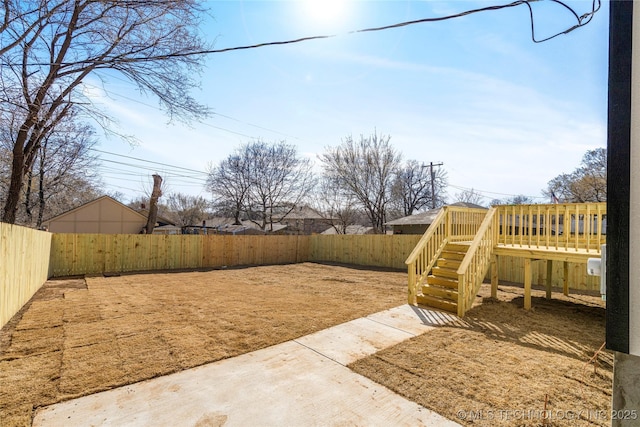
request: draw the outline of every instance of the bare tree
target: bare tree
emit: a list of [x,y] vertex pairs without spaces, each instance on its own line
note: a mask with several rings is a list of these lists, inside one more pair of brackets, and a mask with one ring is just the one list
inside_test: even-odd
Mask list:
[[363,215],[354,196],[350,194],[346,194],[337,186],[334,180],[323,178],[320,182],[315,193],[316,206],[316,210],[321,213],[327,224],[335,230],[337,234],[346,234],[348,225],[357,224]]
[[2,221],[14,223],[25,175],[31,169],[44,136],[54,131],[61,120],[76,107],[108,127],[107,116],[84,95],[82,83],[92,74],[106,82],[111,74],[118,73],[136,85],[140,91],[154,94],[171,117],[187,119],[204,115],[207,111],[189,95],[201,65],[201,56],[187,54],[204,49],[196,29],[201,17],[199,3],[194,0],[138,0],[110,1],[82,0],[16,1],[10,0],[3,3],[3,22],[0,37],[2,71],[0,81],[0,113],[2,122],[12,124],[12,161],[10,179]]
[[389,144],[390,136],[379,135],[375,133],[366,138],[361,135],[358,142],[354,141],[352,136],[345,138],[340,146],[334,147],[328,147],[325,153],[319,157],[323,164],[325,177],[335,182],[345,196],[351,196],[355,198],[366,212],[372,226],[377,233],[383,233],[386,220],[388,204],[390,203],[394,173],[400,165],[401,155]]
[[439,168],[432,173],[427,167],[415,160],[410,160],[396,170],[393,188],[393,198],[402,212],[403,216],[408,216],[426,207],[439,207],[445,204],[446,197],[447,175],[443,169]]
[[219,210],[232,212],[235,225],[241,225],[240,217],[244,209],[245,202],[251,185],[252,177],[249,168],[250,160],[240,149],[216,166],[209,165],[209,173],[207,179],[207,187],[214,197],[214,203]]
[[533,204],[535,203],[534,199],[529,196],[524,195],[516,195],[503,199],[493,199],[490,204],[491,206],[500,205],[514,205]]
[[607,195],[607,153],[606,148],[595,148],[597,149],[587,151],[583,157],[580,166],[571,173],[566,173],[558,175],[549,182],[547,188],[543,193],[551,199],[555,196],[559,201],[572,203],[593,202],[601,202],[606,201]]
[[220,205],[233,206],[237,222],[241,213],[245,214],[249,220],[255,223],[263,230],[272,231],[274,223],[278,222],[288,214],[309,194],[315,183],[309,160],[299,158],[295,147],[283,141],[270,144],[259,140],[244,145],[216,167],[211,169],[208,180],[210,189]]
[[168,197],[167,203],[169,208],[169,216],[175,221],[176,225],[183,226],[189,226],[200,225],[205,218],[206,220],[209,203],[203,197],[197,196],[193,196],[180,193],[171,193]]
[[[74,116],[70,115],[58,125],[56,132],[45,134],[42,139],[31,168],[27,171],[23,190],[21,207],[18,211],[16,222],[26,225],[40,227],[45,217],[51,217],[96,197],[99,180],[96,170],[97,158],[89,152],[96,142],[93,136],[93,129],[89,126],[74,120]],[[9,172],[11,168],[11,145],[10,128],[0,128],[0,144],[7,155],[0,156],[0,203],[5,202],[9,179]]]
[[456,194],[454,198],[458,202],[470,203],[478,205],[482,205],[482,201],[484,197],[483,195],[472,188],[470,189],[462,190],[461,192]]

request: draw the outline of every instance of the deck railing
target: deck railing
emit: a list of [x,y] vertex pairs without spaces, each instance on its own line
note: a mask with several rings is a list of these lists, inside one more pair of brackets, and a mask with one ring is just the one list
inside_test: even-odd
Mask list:
[[585,250],[589,252],[599,253],[601,244],[606,243],[606,203],[597,203],[497,206],[497,212],[495,216],[496,244],[520,247],[535,247],[563,251],[574,251]]
[[405,262],[408,268],[408,304],[417,304],[416,298],[420,287],[423,283],[438,259],[443,249],[448,242],[469,241],[473,239],[477,233],[488,210],[483,209],[475,209],[449,206],[443,207]]
[[482,223],[478,229],[470,247],[462,261],[457,271],[458,277],[458,315],[462,316],[472,305],[476,295],[482,284],[488,270],[493,249],[495,242],[494,223],[494,219],[497,208],[492,208],[486,214]]
[[423,236],[419,241],[405,262],[408,268],[408,303],[415,305],[417,302],[416,297],[418,293],[418,288],[422,284],[437,260],[444,247],[447,242],[448,233],[447,214],[447,209],[443,208],[433,221]]
[[590,254],[599,255],[601,245],[606,244],[606,203],[574,203],[570,204],[497,206],[489,210],[454,207],[444,207],[432,224],[420,240],[406,261],[408,268],[409,296],[408,300],[410,304],[416,304],[416,300],[427,277],[436,263],[447,243],[452,242],[472,242],[458,270],[458,314],[462,316],[470,308],[489,267],[494,249],[498,247],[533,249],[542,249],[580,257]]

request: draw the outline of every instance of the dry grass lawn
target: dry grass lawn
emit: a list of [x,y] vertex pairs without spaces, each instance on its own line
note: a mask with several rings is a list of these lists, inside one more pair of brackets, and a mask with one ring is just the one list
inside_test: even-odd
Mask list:
[[[178,371],[273,345],[406,302],[406,273],[307,263],[198,272],[132,275],[49,281],[32,300],[0,333],[0,426],[30,426],[34,408]],[[598,368],[586,363],[604,340],[604,311],[597,297],[580,297],[549,301],[536,297],[531,312],[522,311],[521,289],[502,287],[499,301],[487,300],[470,312],[459,324],[442,327],[355,363],[351,368],[458,422],[476,425],[497,425],[495,420],[460,420],[455,410],[478,410],[543,409],[546,395],[548,409],[609,409],[611,388],[611,354],[603,351],[598,358]],[[541,420],[534,420],[523,425],[539,425]],[[577,425],[557,421],[552,425]],[[520,425],[512,419],[504,425]]]
[[28,306],[2,329],[0,339],[0,426],[30,426],[34,408],[159,376],[252,351],[289,340],[366,315],[406,303],[406,273],[379,271],[306,263],[293,265],[270,266],[200,272],[132,275],[105,278],[98,277],[76,280],[49,281],[36,295]]
[[497,301],[490,298],[490,285],[483,285],[477,306],[468,312],[463,320],[449,326],[442,327],[358,361],[350,366],[353,370],[438,413],[463,425],[484,426],[579,426],[610,425],[613,355],[604,349],[591,361],[605,339],[605,321],[604,302],[597,296],[553,294],[553,300],[545,300],[543,291],[533,291],[532,311],[523,310],[522,288],[501,286]]

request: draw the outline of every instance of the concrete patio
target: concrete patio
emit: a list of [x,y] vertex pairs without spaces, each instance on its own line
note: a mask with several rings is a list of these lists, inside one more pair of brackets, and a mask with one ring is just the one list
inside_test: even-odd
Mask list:
[[454,426],[458,424],[396,394],[347,368],[348,364],[443,324],[461,321],[457,317],[441,312],[403,305],[277,345],[214,363],[45,407],[37,410],[33,426],[173,426],[178,425],[211,426],[281,425],[294,426],[360,425],[377,426]]

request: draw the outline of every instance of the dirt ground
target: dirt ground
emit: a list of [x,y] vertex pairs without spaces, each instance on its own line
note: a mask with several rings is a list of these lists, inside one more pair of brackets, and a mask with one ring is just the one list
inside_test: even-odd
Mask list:
[[[360,317],[406,303],[406,273],[306,263],[302,264],[197,272],[129,275],[48,282],[19,314],[0,331],[0,426],[30,426],[34,408],[178,371],[273,345]],[[607,425],[606,420],[593,420],[600,410],[610,409],[612,355],[604,350],[599,354],[596,372],[589,360],[604,341],[604,309],[600,298],[583,296],[547,301],[534,291],[533,311],[522,311],[522,289],[501,286],[499,301],[486,300],[455,325],[441,327],[354,364],[352,368],[421,404],[463,424],[494,425],[498,410],[544,409],[545,395],[548,409],[592,410],[592,425]],[[543,422],[514,422],[513,418],[503,425],[539,425]],[[494,410],[493,421],[470,419],[479,414],[488,416]],[[467,420],[457,416],[459,410],[466,410]],[[574,425],[556,421],[551,425]]]
[[305,263],[301,264],[181,273],[127,275],[119,277],[98,277],[83,279],[49,281],[0,333],[0,426],[30,426],[35,408],[223,359],[283,342],[379,311],[406,303],[406,273]]
[[462,321],[440,328],[394,346],[350,365],[351,369],[440,414],[463,425],[498,426],[577,426],[610,425],[613,354],[605,350],[598,352],[605,339],[605,305],[599,296],[553,294],[553,300],[545,300],[543,291],[533,291],[532,311],[523,311],[523,289],[501,285],[497,300],[490,298],[490,285],[483,285],[481,296]]

